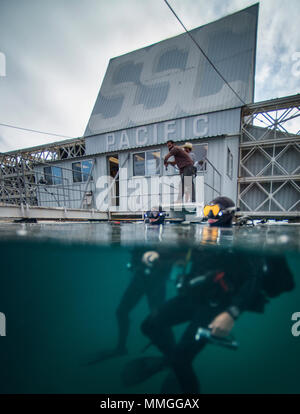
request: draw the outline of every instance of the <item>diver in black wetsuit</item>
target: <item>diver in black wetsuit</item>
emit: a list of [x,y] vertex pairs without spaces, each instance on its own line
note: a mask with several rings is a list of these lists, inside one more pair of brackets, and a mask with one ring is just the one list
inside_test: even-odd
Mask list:
[[127,353],[126,344],[130,326],[129,314],[137,305],[144,295],[147,300],[150,311],[152,311],[161,305],[165,301],[166,295],[166,281],[169,275],[172,263],[169,258],[165,256],[163,252],[151,251],[145,252],[145,249],[134,249],[132,256],[132,261],[130,264],[130,268],[133,273],[132,279],[129,285],[123,295],[116,311],[119,333],[118,342],[116,350],[118,354],[122,354]]
[[164,224],[166,215],[166,212],[162,210],[162,208],[160,205],[158,208],[154,208],[151,210],[147,211],[144,215],[144,222],[153,225],[160,225]]
[[[222,250],[219,255],[212,251],[198,249],[193,251],[192,258],[193,266],[190,273],[180,285],[178,296],[168,301],[160,307],[157,312],[151,314],[142,324],[142,331],[158,348],[164,356],[162,363],[172,368],[180,385],[182,392],[187,393],[198,393],[199,389],[197,377],[192,366],[193,360],[199,351],[203,349],[207,342],[206,338],[196,341],[195,336],[199,327],[209,328],[213,336],[220,337],[227,337],[231,331],[235,321],[243,311],[256,306],[258,310],[263,310],[263,303],[258,296],[260,289],[260,281],[256,275],[243,271],[244,259],[233,254],[228,257]],[[185,322],[190,322],[179,342],[176,345],[173,338],[170,334],[170,327]],[[232,268],[233,262],[236,267],[235,273]],[[207,264],[204,270],[203,263]]]
[[209,204],[204,207],[203,212],[205,217],[207,217],[210,227],[216,226],[219,227],[231,227],[232,223],[232,219],[233,219],[236,208],[234,203],[231,199],[227,197],[222,196],[214,199]]
[[116,348],[102,351],[89,364],[97,363],[115,357],[122,355],[127,354],[127,349],[126,344],[129,332],[130,324],[129,314],[137,305],[142,298],[146,295],[150,311],[154,311],[158,307],[163,304],[166,298],[166,282],[173,264],[173,255],[167,250],[161,249],[154,251],[148,251],[145,247],[133,249],[131,261],[128,267],[133,274],[131,281],[124,293],[118,306],[116,313],[118,328],[118,338]]
[[[194,357],[208,344],[208,339],[204,336],[196,340],[198,328],[202,327],[210,330],[211,335],[215,338],[226,338],[230,333],[236,320],[244,310],[263,312],[264,306],[267,301],[265,291],[268,283],[273,287],[273,278],[274,272],[278,271],[283,274],[288,282],[285,288],[279,287],[278,294],[285,290],[292,290],[293,284],[284,257],[276,258],[275,262],[268,265],[261,259],[237,252],[211,249],[204,249],[200,247],[193,250],[191,255],[192,269],[178,281],[179,294],[165,303],[158,309],[147,317],[142,324],[142,331],[163,354],[161,358],[141,358],[130,363],[123,371],[123,381],[125,385],[131,385],[145,379],[166,367],[171,368],[182,393],[199,393],[199,387],[198,380],[192,365]],[[230,199],[219,197],[204,208],[205,213],[211,220],[210,225],[224,224],[227,228],[231,223],[235,204]],[[170,327],[185,322],[190,322],[177,344],[170,332]],[[175,392],[172,388],[167,392]]]

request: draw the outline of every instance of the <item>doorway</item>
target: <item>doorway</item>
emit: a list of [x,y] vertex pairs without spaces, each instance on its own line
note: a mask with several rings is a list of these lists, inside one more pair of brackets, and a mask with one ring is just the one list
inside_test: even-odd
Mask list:
[[118,155],[109,155],[111,156],[107,156],[108,170],[108,174],[114,181],[114,183],[111,189],[111,206],[115,207],[119,207],[120,205],[119,192],[119,160]]

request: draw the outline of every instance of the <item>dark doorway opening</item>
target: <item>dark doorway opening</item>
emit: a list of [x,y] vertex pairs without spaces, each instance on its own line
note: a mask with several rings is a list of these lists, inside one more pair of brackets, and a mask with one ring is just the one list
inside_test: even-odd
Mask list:
[[119,192],[119,160],[118,155],[111,155],[107,157],[108,167],[108,173],[110,177],[114,180],[114,183],[111,189],[111,200],[112,206],[118,206],[120,205]]

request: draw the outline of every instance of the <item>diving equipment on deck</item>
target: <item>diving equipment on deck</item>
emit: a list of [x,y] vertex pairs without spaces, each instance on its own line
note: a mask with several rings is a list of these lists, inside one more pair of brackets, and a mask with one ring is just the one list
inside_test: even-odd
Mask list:
[[163,210],[168,213],[168,219],[171,220],[173,219],[180,220],[187,222],[201,222],[203,218],[203,203],[189,202],[191,203],[176,203],[162,206]]

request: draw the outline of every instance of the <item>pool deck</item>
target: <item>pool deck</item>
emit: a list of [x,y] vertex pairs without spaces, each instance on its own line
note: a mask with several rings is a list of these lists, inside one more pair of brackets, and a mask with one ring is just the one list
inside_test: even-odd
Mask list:
[[[0,220],[8,221],[21,220],[47,220],[70,221],[111,221],[115,220],[126,221],[134,221],[143,220],[143,216],[144,212],[115,211],[111,212],[103,212],[93,209],[73,209],[61,207],[57,207],[53,208],[36,206],[22,205],[21,206],[0,204]],[[283,220],[287,219],[292,222],[300,222],[300,211],[286,212],[260,212],[250,211],[248,212],[237,212],[235,216],[239,217],[246,216],[253,219],[272,219]],[[183,212],[175,209],[167,220],[178,221],[186,220],[182,216],[181,218]],[[197,221],[201,220],[203,218],[195,214]],[[190,219],[192,219],[193,213],[189,212]]]

